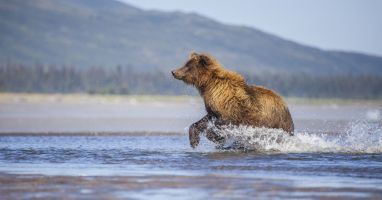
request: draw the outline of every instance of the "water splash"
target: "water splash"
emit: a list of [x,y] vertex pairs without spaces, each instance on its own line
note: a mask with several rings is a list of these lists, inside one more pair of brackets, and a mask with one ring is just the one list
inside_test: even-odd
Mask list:
[[218,134],[227,138],[227,142],[225,143],[225,147],[236,147],[263,152],[274,152],[297,153],[333,152],[342,153],[382,153],[382,128],[376,123],[361,121],[350,123],[346,131],[337,133],[318,133],[296,132],[294,136],[290,136],[287,133],[280,129],[256,128],[245,126],[237,126],[229,125],[225,126],[220,130],[211,123],[209,127],[213,129]]

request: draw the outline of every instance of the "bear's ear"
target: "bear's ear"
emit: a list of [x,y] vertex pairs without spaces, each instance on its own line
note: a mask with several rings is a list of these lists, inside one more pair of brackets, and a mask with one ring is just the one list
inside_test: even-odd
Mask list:
[[193,59],[198,58],[199,54],[197,54],[197,53],[193,51],[193,52],[190,53],[189,58],[189,59]]
[[212,61],[210,57],[206,55],[201,54],[200,56],[199,54],[199,62],[202,66],[207,67],[211,65],[212,63]]

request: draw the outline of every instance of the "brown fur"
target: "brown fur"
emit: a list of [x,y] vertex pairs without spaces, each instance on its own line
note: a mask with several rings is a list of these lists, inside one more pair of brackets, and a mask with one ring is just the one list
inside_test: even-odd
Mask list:
[[[208,119],[216,118],[216,125],[232,124],[237,125],[241,124],[256,127],[262,127],[282,129],[292,135],[294,130],[294,125],[290,113],[286,104],[281,97],[271,90],[263,87],[252,85],[247,85],[244,79],[240,74],[224,69],[218,62],[218,61],[209,55],[192,53],[189,59],[183,67],[172,71],[175,78],[184,81],[185,83],[194,85],[199,91],[204,101],[207,113],[205,117],[191,126],[189,131],[190,137],[190,142],[192,147],[197,147],[200,138],[199,134],[206,130]],[[207,131],[207,138],[217,143],[221,143],[224,139],[210,131]]]

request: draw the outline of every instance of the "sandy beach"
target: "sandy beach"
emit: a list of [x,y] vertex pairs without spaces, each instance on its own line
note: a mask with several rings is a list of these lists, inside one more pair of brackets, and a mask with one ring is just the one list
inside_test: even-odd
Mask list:
[[[130,96],[74,95],[14,94],[0,94],[0,134],[61,134],[65,133],[70,134],[140,134],[158,133],[179,134],[186,133],[189,125],[205,115],[204,106],[200,98],[183,96],[176,97],[156,96]],[[367,120],[380,123],[382,115],[382,101],[356,101],[293,99],[288,99],[296,130],[330,132],[343,129],[350,121]]]

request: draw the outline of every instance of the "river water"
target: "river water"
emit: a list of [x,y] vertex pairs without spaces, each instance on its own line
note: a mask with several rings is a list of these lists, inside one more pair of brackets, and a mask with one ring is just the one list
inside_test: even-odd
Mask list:
[[[147,131],[133,134],[123,129],[107,134],[107,130],[101,130],[102,134],[96,134],[96,130],[84,134],[81,126],[74,122],[72,128],[78,126],[78,135],[73,128],[71,134],[65,134],[63,128],[69,124],[57,125],[57,133],[32,131],[29,135],[25,130],[33,130],[33,120],[50,119],[38,109],[23,113],[18,105],[13,107],[8,105],[0,114],[3,133],[0,137],[0,196],[5,199],[96,199],[246,199],[250,198],[263,199],[382,199],[382,126],[378,114],[380,107],[359,108],[355,107],[335,107],[295,106],[292,111],[297,123],[295,136],[291,137],[278,130],[244,127],[228,127],[221,133],[230,138],[225,147],[217,149],[212,143],[203,138],[197,149],[190,148],[185,128],[182,123],[188,123],[200,116],[192,115],[193,111],[184,112],[178,108],[179,113],[186,113],[177,123],[178,130],[170,127],[170,131],[153,130],[151,123],[146,123]],[[19,119],[18,123],[27,127],[16,126],[10,122],[10,118]],[[121,121],[126,121],[126,127],[130,129],[128,117],[121,116]],[[78,117],[74,111],[71,116],[66,108],[66,118]],[[227,148],[233,143],[240,144],[240,149]],[[156,112],[159,117],[169,113]],[[28,108],[37,107],[27,104],[22,104]],[[83,113],[78,106],[77,113]],[[54,121],[61,120],[55,115]],[[98,113],[93,110],[92,115]],[[104,117],[96,120],[108,119]],[[34,128],[41,128],[40,124]],[[145,126],[140,128],[145,131]],[[52,126],[48,124],[44,128]],[[165,127],[162,123],[161,129]]]

